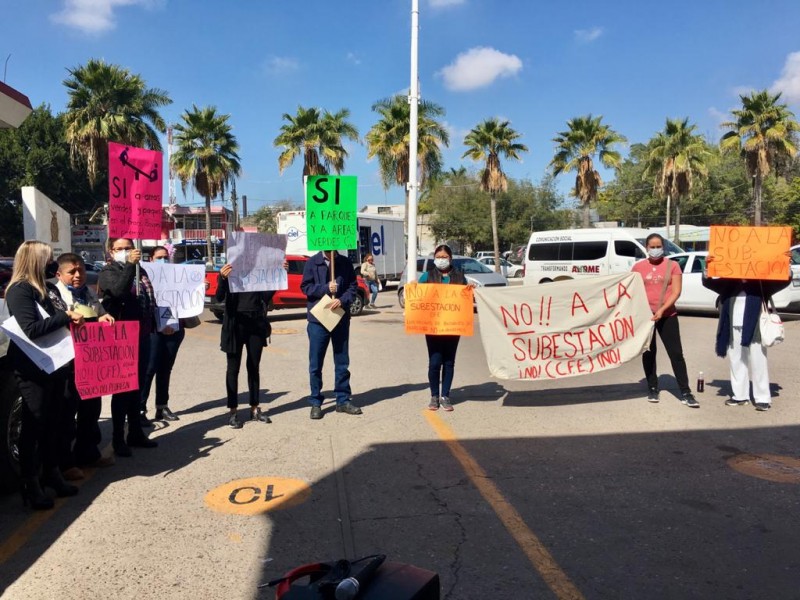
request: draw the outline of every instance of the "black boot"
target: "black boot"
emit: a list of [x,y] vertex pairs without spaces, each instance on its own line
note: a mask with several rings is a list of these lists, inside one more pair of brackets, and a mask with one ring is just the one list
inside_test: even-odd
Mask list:
[[45,494],[37,477],[23,479],[21,487],[21,492],[24,506],[30,505],[34,510],[46,510],[54,508],[54,502],[50,497]]
[[46,470],[42,477],[41,481],[43,486],[52,488],[58,497],[68,497],[77,495],[79,490],[76,486],[67,483],[64,479],[58,467],[54,467]]

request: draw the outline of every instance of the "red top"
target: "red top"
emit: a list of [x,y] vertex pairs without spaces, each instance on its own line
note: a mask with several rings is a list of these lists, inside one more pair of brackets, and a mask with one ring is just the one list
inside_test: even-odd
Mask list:
[[[640,274],[643,279],[649,304],[652,312],[655,313],[660,307],[665,276],[669,278],[669,282],[663,296],[665,298],[670,295],[672,286],[671,279],[676,274],[681,274],[680,266],[675,262],[665,258],[657,263],[653,263],[646,259],[638,262],[632,267],[632,271]],[[666,317],[677,315],[677,311],[673,305],[663,316]]]

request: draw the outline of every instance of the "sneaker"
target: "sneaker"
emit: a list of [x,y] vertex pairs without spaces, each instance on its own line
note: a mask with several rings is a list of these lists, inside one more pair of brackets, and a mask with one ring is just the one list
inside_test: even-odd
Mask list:
[[652,403],[658,403],[659,401],[659,390],[656,388],[649,388],[648,393],[647,400]]
[[316,405],[311,407],[310,418],[313,420],[317,420],[322,419],[322,413],[321,406]]
[[155,416],[155,420],[172,421],[176,421],[180,418],[172,412],[168,407],[163,407],[156,410]]
[[262,413],[261,409],[258,407],[254,407],[256,408],[251,409],[251,421],[266,423],[268,424],[272,422],[270,418],[266,415]]
[[699,404],[691,392],[686,392],[682,394],[681,401],[684,404],[688,407],[693,408],[699,408]]
[[439,401],[439,403],[442,409],[449,412],[454,410],[454,409],[448,397],[444,396],[442,396]]
[[432,396],[428,405],[428,409],[434,411],[438,410],[440,405],[439,402],[439,398],[436,396]]
[[344,413],[352,415],[362,415],[362,410],[348,401],[343,403],[336,405],[336,412],[340,413]]
[[757,402],[756,404],[755,402],[755,409],[758,411],[766,411],[770,410],[771,406],[771,403],[765,403],[761,402],[761,403]]
[[236,412],[234,412],[230,414],[230,415],[228,423],[231,428],[236,429],[242,428],[242,425],[238,418],[238,416]]
[[749,400],[737,400],[733,398],[730,398],[726,400],[724,404],[727,406],[743,406],[747,404]]

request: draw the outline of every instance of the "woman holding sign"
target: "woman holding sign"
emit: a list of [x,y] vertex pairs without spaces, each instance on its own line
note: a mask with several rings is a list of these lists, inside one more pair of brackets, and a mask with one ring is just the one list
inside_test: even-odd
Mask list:
[[[67,408],[65,400],[67,367],[63,367],[50,374],[39,368],[16,343],[11,343],[8,353],[23,400],[19,441],[19,452],[23,502],[39,510],[54,508],[53,500],[44,493],[42,485],[53,488],[59,498],[78,494],[78,488],[65,482],[59,468],[59,450],[62,446],[62,436],[67,434],[62,425],[64,421],[61,412]],[[7,309],[25,335],[32,341],[71,325],[81,325],[85,320],[80,313],[68,310],[54,285],[45,281],[46,267],[53,262],[52,250],[47,244],[37,241],[25,241],[15,254],[13,273],[6,292]]]
[[[431,395],[428,409],[434,411],[441,408],[446,411],[454,411],[449,398],[452,382],[454,375],[454,364],[460,336],[454,335],[425,335],[429,359],[428,375]],[[447,244],[441,244],[435,249],[434,254],[433,267],[420,275],[418,282],[423,283],[454,284],[475,287],[475,283],[468,283],[462,271],[456,268],[453,263],[451,249]]]
[[[768,304],[775,293],[788,286],[791,280],[787,272],[787,280],[756,280],[709,278],[706,270],[701,281],[705,287],[719,294],[719,318],[715,347],[717,356],[729,358],[732,396],[724,403],[728,406],[742,406],[749,403],[751,381],[755,408],[759,411],[768,411],[771,407],[771,397],[766,349],[761,342],[759,320],[763,307]],[[716,258],[709,253],[706,260],[707,264],[712,263]]]
[[[642,275],[648,301],[653,314],[652,320],[670,359],[673,371],[681,393],[681,402],[690,408],[699,408],[699,404],[692,393],[683,352],[675,303],[680,296],[682,288],[682,273],[679,265],[664,256],[664,239],[658,234],[651,234],[646,239],[647,259],[637,262],[631,270]],[[654,333],[649,349],[642,354],[642,362],[648,387],[648,401],[655,403],[659,401],[659,389],[656,362],[656,337]]]
[[227,405],[229,411],[229,425],[235,429],[243,427],[237,416],[238,400],[238,378],[244,349],[247,349],[246,367],[251,415],[249,420],[264,423],[271,423],[271,419],[260,410],[260,365],[263,349],[267,345],[271,332],[271,328],[267,315],[267,309],[275,291],[230,293],[228,277],[232,271],[231,264],[226,264],[219,271],[216,301],[225,303],[220,347],[227,357],[226,379]]

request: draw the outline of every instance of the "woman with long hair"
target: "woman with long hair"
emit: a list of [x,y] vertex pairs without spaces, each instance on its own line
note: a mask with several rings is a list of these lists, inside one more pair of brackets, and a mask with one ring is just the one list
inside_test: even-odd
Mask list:
[[[78,493],[78,488],[65,482],[59,468],[59,451],[62,436],[67,434],[61,426],[63,420],[60,412],[68,406],[65,401],[67,369],[63,367],[50,374],[40,368],[12,341],[8,353],[23,400],[19,441],[19,452],[23,502],[38,510],[51,509],[54,505],[53,500],[45,493],[42,486],[52,488],[58,497],[72,496]],[[83,325],[83,315],[67,309],[54,285],[45,281],[45,273],[48,265],[53,262],[52,248],[43,242],[31,240],[23,243],[16,252],[12,276],[6,292],[6,301],[9,313],[17,322],[23,333],[32,341],[72,324]]]

